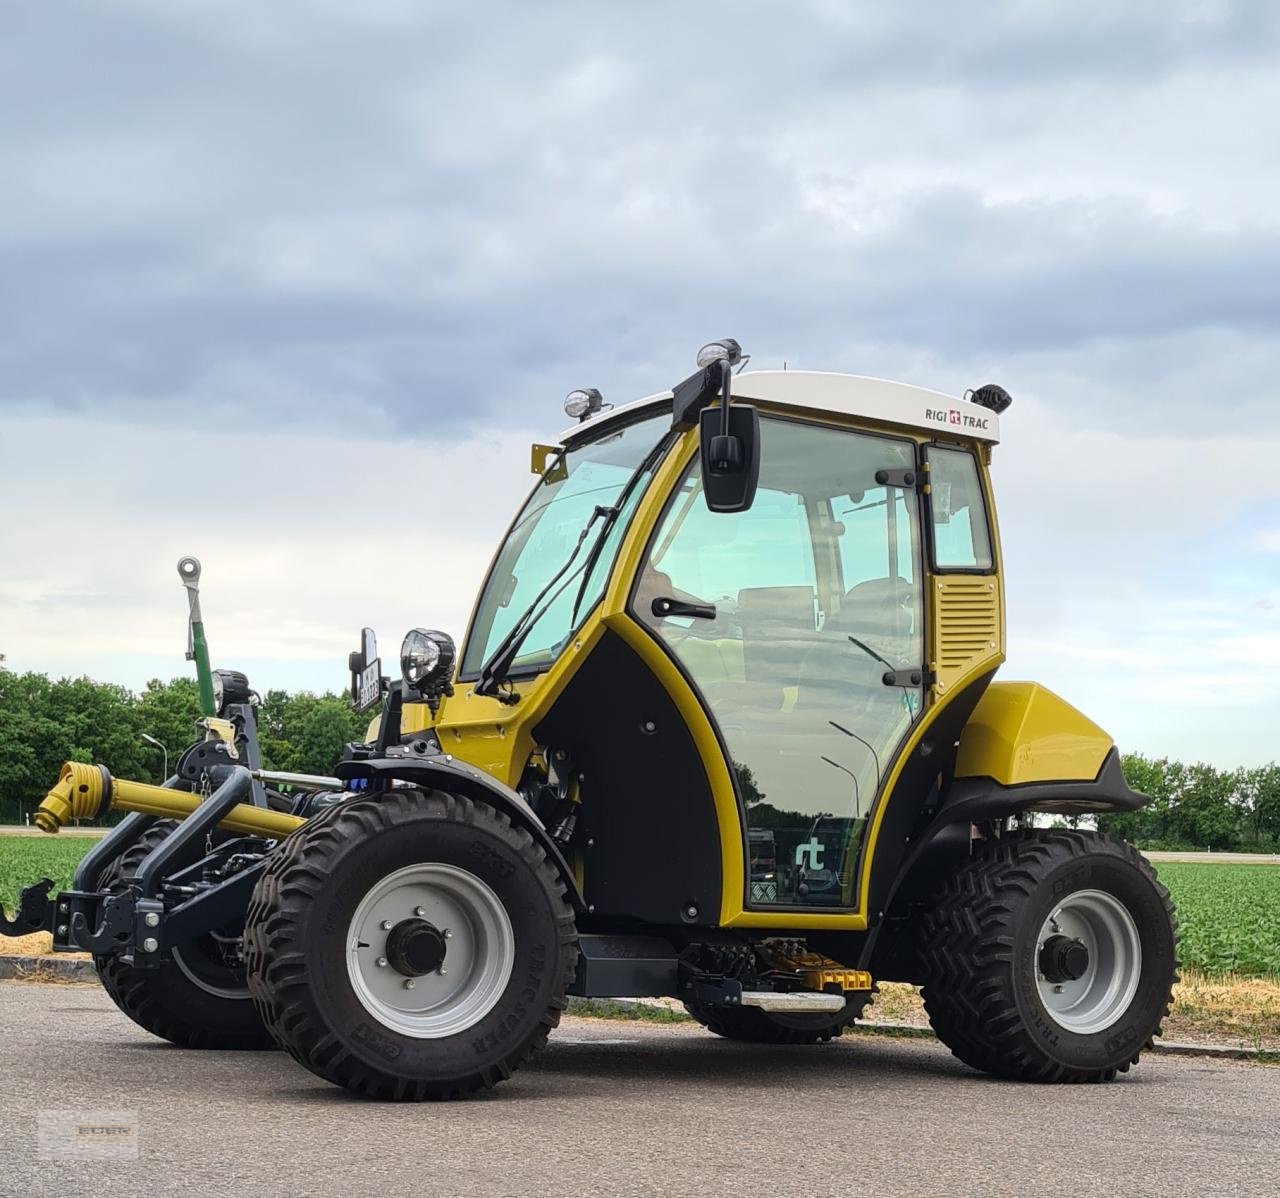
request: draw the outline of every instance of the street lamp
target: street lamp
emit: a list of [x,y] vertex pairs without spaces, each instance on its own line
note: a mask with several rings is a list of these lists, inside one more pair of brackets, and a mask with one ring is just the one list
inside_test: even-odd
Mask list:
[[822,760],[833,767],[846,773],[852,779],[855,804],[854,818],[861,818],[860,805],[860,796],[857,776],[850,770],[846,767],[830,758],[821,755]]
[[163,777],[167,781],[169,777],[168,768],[168,751],[166,746],[159,740],[153,736],[144,732],[141,739],[160,749],[163,754]]

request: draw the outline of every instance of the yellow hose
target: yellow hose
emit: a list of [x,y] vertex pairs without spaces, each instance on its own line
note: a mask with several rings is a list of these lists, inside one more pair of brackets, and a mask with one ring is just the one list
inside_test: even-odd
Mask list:
[[[131,781],[113,779],[103,767],[68,761],[62,767],[58,782],[48,793],[35,813],[35,822],[42,831],[55,833],[72,819],[96,818],[109,810],[138,812],[164,818],[185,819],[201,805],[202,796],[169,788]],[[231,808],[217,826],[240,834],[282,839],[306,822],[302,818],[242,803]]]

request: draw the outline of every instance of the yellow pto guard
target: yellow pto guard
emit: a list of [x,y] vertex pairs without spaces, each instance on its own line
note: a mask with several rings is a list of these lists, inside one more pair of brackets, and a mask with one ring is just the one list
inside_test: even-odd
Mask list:
[[[95,818],[110,810],[138,812],[163,818],[184,819],[199,807],[203,796],[150,784],[113,779],[104,766],[67,761],[62,767],[59,780],[42,801],[34,817],[37,825],[43,832],[56,833],[70,820]],[[306,821],[298,817],[242,803],[232,807],[218,827],[241,834],[283,839]]]

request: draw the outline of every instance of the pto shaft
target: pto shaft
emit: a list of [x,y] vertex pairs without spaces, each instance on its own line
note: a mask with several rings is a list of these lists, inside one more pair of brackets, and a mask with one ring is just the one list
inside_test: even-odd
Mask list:
[[[35,813],[35,822],[42,831],[55,833],[72,819],[96,818],[110,810],[138,812],[152,816],[182,820],[196,811],[202,801],[202,796],[169,788],[131,781],[113,779],[105,767],[68,761],[63,765],[58,782],[48,793]],[[242,803],[232,807],[218,824],[220,828],[246,835],[283,839],[305,822],[302,818]]]

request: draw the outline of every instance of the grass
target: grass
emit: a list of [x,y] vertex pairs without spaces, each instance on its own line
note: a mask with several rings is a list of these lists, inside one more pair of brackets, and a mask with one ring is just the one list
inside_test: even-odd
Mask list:
[[14,836],[0,835],[0,899],[10,916],[14,913],[20,890],[44,877],[53,878],[55,891],[69,888],[74,871],[82,856],[98,842],[95,838],[64,836]]
[[1180,931],[1180,956],[1184,966],[1210,976],[1232,974],[1247,977],[1280,977],[1280,867],[1262,864],[1154,862],[1160,880],[1169,888],[1178,911]]
[[[1181,938],[1181,957],[1184,967],[1207,977],[1280,978],[1280,867],[1261,864],[1160,862],[1155,865],[1160,879],[1169,887],[1178,910]],[[96,840],[67,836],[45,837],[0,835],[0,900],[12,914],[20,889],[44,876],[52,877],[56,889],[68,887],[77,862]]]

